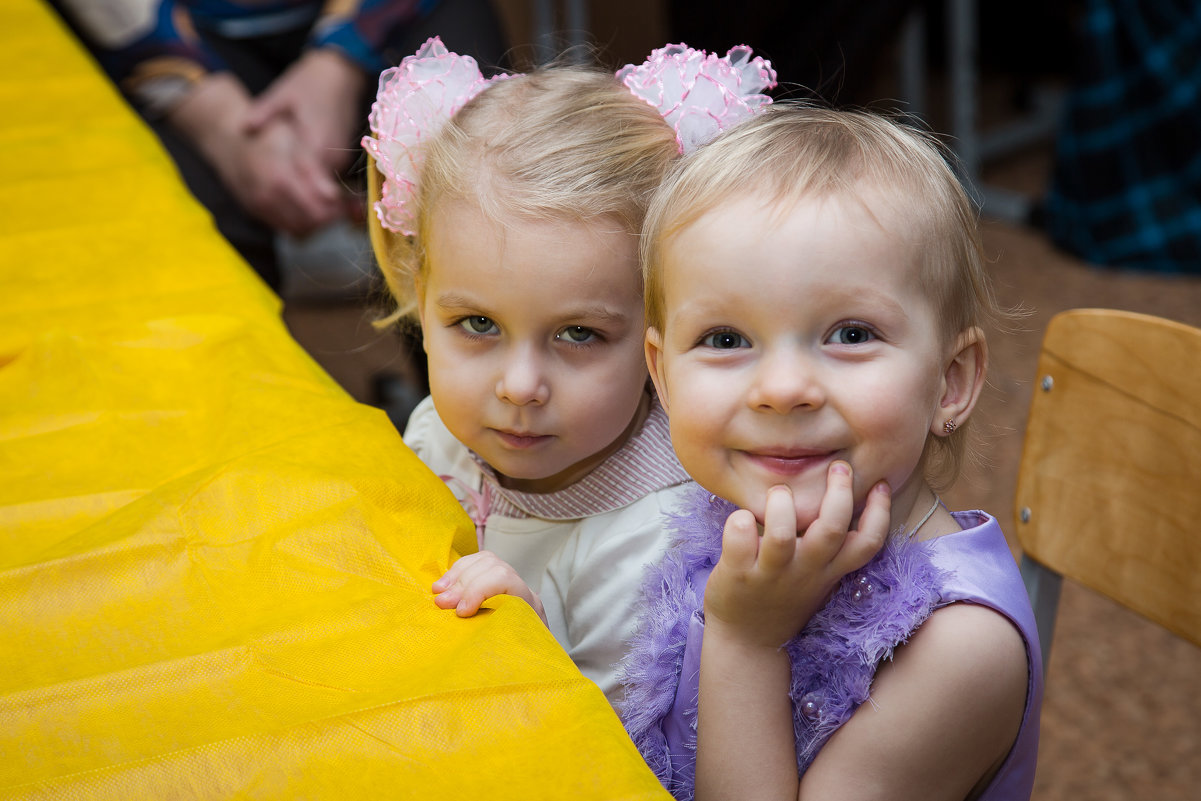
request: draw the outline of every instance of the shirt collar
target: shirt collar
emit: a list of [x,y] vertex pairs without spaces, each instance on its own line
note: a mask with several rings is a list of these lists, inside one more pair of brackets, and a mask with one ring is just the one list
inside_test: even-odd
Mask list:
[[580,480],[558,491],[547,493],[527,493],[500,487],[496,472],[472,451],[471,456],[481,468],[485,482],[491,485],[494,513],[505,515],[504,506],[510,506],[531,517],[553,520],[572,520],[604,513],[624,507],[655,491],[687,482],[691,479],[679,463],[671,446],[667,415],[652,391],[647,416],[640,428],[622,447]]

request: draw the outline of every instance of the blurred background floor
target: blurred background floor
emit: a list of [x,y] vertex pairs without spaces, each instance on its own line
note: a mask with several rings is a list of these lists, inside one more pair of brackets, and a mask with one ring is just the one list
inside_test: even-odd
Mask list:
[[[1050,661],[1038,775],[1034,796],[1037,801],[1153,799],[1175,801],[1197,798],[1201,780],[1201,650],[1082,587],[1065,582]],[[996,515],[1012,532],[1016,473],[1040,341],[1048,319],[1060,310],[1081,307],[1107,307],[1150,313],[1201,327],[1201,278],[1128,272],[1089,265],[1056,249],[1036,225],[985,219],[982,232],[1000,302],[1027,310],[1018,332],[991,335],[991,385],[977,413],[983,456],[944,497],[951,508],[982,508]],[[380,375],[414,376],[412,355],[395,335],[378,332],[370,325],[379,303],[367,293],[341,291],[355,286],[353,269],[349,278],[315,278],[325,300],[293,298],[286,303],[285,319],[297,340],[359,401],[381,404],[377,386]],[[1037,200],[1047,186],[1052,164],[1052,142],[1043,141],[985,164],[984,182]],[[978,117],[986,126],[1011,113],[1014,84],[985,74]],[[1196,362],[1181,369],[1198,369]]]

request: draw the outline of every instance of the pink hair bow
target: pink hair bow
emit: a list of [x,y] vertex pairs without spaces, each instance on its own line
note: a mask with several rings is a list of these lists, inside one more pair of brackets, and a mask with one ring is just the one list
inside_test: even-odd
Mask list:
[[509,77],[502,74],[485,80],[474,58],[449,52],[437,36],[431,38],[413,55],[404,58],[399,66],[385,70],[380,76],[378,93],[369,116],[369,125],[375,136],[365,136],[360,143],[371,155],[384,178],[381,199],[375,204],[375,211],[382,225],[388,230],[405,235],[417,233],[411,205],[422,160],[420,145],[435,136],[455,112],[493,81]]
[[691,152],[719,133],[771,103],[771,98],[761,92],[776,86],[776,73],[768,60],[752,56],[752,49],[744,44],[730,49],[724,58],[682,44],[674,44],[655,50],[642,66],[626,65],[615,75],[631,92],[656,107],[676,132],[682,154]]
[[[374,207],[383,228],[408,236],[417,233],[412,204],[422,160],[421,144],[436,136],[446,122],[467,102],[503,74],[485,80],[473,58],[449,52],[438,37],[431,38],[413,55],[380,75],[378,94],[368,118],[373,135],[364,136],[361,144],[371,155],[384,178],[381,198]],[[776,74],[767,60],[751,56],[752,49],[744,45],[732,48],[724,58],[679,44],[656,49],[642,65],[625,65],[615,77],[635,95],[657,108],[674,130],[682,153],[690,152],[725,129],[769,104],[772,99],[761,92],[776,85]]]

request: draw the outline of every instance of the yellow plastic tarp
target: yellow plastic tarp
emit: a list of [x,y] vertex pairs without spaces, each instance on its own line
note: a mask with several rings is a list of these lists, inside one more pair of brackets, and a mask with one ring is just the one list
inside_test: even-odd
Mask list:
[[0,798],[174,799],[211,798],[502,798],[623,799],[665,797],[595,685],[583,678],[526,605],[506,598],[468,621],[433,607],[429,585],[460,552],[474,548],[472,526],[443,485],[405,448],[383,413],[355,403],[291,341],[279,318],[279,302],[216,234],[206,213],[188,196],[167,157],[49,9],[35,0],[0,3],[0,474]]

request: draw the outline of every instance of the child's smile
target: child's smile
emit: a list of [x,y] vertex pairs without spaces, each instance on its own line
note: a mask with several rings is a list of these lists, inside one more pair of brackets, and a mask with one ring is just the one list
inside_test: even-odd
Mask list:
[[816,468],[824,472],[829,463],[835,458],[837,451],[808,448],[792,448],[776,446],[768,446],[761,449],[747,449],[743,451],[745,458],[753,465],[767,472],[786,478],[798,475],[808,470]]

